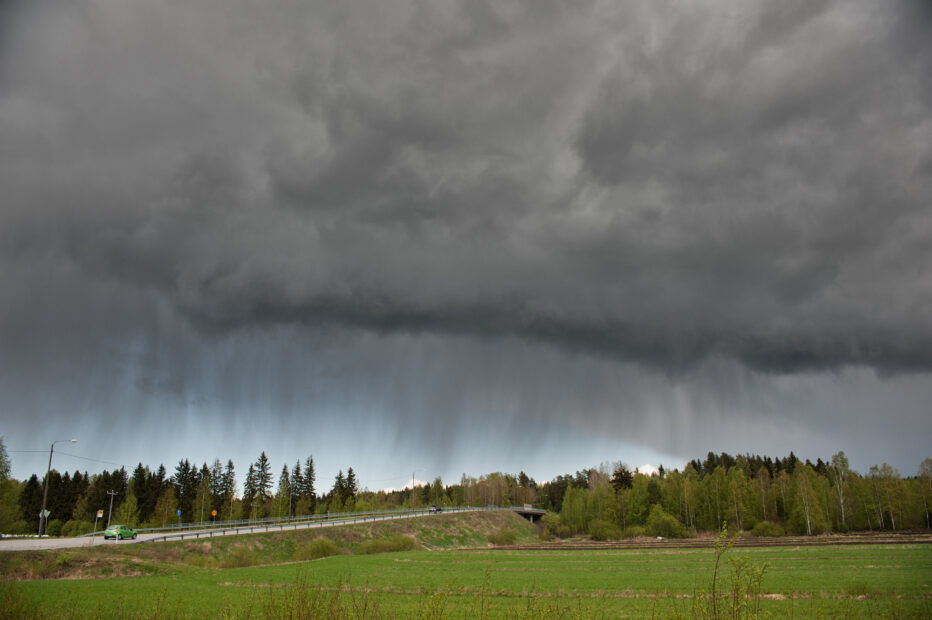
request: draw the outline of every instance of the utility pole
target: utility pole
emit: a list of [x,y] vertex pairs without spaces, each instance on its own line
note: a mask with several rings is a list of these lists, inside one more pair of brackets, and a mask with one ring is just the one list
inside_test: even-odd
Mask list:
[[111,490],[106,492],[110,497],[110,504],[108,513],[108,517],[107,528],[109,529],[111,521],[112,511],[113,498],[117,493],[117,491]]
[[46,478],[45,479],[42,508],[40,513],[39,528],[38,534],[41,536],[47,527],[47,523],[46,504],[48,492],[50,471],[53,453],[55,444],[58,443],[68,441],[71,443],[76,443],[78,439],[72,439],[68,440],[57,440],[52,442],[50,446],[50,452]]

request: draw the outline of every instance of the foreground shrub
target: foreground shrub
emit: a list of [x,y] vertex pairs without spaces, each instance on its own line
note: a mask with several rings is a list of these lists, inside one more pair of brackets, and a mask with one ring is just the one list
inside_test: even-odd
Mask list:
[[402,535],[393,535],[386,538],[366,541],[360,547],[359,551],[363,554],[370,554],[392,552],[407,551],[415,549],[416,546],[414,540]]
[[755,525],[751,531],[751,536],[758,537],[779,537],[785,535],[785,531],[780,525],[767,521],[760,521]]
[[647,522],[647,531],[650,536],[661,536],[667,538],[684,538],[688,536],[685,527],[681,524],[677,518],[665,512],[659,504],[654,504],[651,509]]
[[61,534],[63,536],[79,536],[83,534],[90,533],[93,531],[93,524],[87,521],[75,520],[70,520],[62,527]]
[[619,527],[612,523],[598,519],[591,521],[588,527],[589,534],[592,540],[602,541],[609,540],[616,540],[622,538],[622,533]]
[[327,538],[319,537],[298,548],[295,553],[296,559],[305,561],[318,559],[335,555],[340,554],[341,550],[337,545]]
[[48,522],[46,532],[48,536],[53,536],[57,537],[62,535],[63,524],[61,520],[55,519]]
[[568,538],[572,536],[573,532],[571,528],[563,523],[560,515],[549,511],[541,520],[544,527],[545,536],[541,537],[548,539],[555,537],[564,538]]
[[245,546],[238,546],[233,549],[229,555],[223,558],[220,562],[221,568],[233,568],[246,567],[258,564],[258,558],[254,550]]
[[516,543],[517,537],[516,533],[510,529],[503,529],[488,536],[488,541],[497,546],[504,546],[513,545]]
[[670,617],[679,620],[710,619],[756,620],[772,617],[761,610],[763,578],[769,567],[769,563],[758,565],[754,564],[749,556],[723,558],[731,552],[736,539],[728,537],[727,526],[723,526],[722,531],[717,538],[714,545],[714,561],[709,591],[697,590],[690,599],[688,606],[677,609]]
[[25,520],[19,520],[12,525],[11,533],[17,535],[28,535],[37,533],[37,529],[35,523],[28,522]]

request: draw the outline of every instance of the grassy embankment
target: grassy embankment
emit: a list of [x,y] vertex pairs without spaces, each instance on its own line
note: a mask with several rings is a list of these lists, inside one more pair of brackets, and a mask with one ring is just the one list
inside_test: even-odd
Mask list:
[[[516,515],[453,515],[380,524],[352,526],[326,532],[274,534],[167,545],[125,545],[102,552],[85,548],[85,561],[96,560],[98,564],[81,569],[99,573],[102,566],[115,561],[114,574],[133,570],[148,577],[100,579],[20,581],[6,586],[6,609],[25,616],[94,617],[423,617],[691,617],[711,610],[703,594],[710,589],[715,554],[711,549],[591,551],[451,550],[460,546],[481,546],[511,530],[518,542],[531,539],[534,531]],[[760,585],[760,611],[773,617],[932,617],[932,546],[925,544],[733,549],[722,558],[720,591],[729,597],[736,560],[750,557],[750,566],[768,566]],[[402,536],[419,550],[369,555],[362,553],[403,546]],[[9,566],[25,560],[8,560],[0,554],[4,577]],[[301,556],[330,555],[314,561],[299,561]],[[725,598],[717,610],[730,609]],[[246,565],[218,571],[213,567]]]
[[536,542],[535,529],[530,523],[511,512],[445,514],[307,530],[301,530],[161,543],[115,543],[50,551],[0,552],[0,580],[71,579],[87,578],[173,575],[191,568],[234,568],[312,560],[326,555],[349,554],[360,555],[389,551],[444,549],[487,546],[491,539],[501,544]]

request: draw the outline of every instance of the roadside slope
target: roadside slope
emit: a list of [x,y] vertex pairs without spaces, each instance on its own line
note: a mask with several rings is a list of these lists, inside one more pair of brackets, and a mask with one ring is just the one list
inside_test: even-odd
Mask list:
[[[151,544],[117,544],[44,551],[11,551],[0,554],[0,580],[8,581],[34,579],[67,579],[168,574],[200,569],[216,569],[288,563],[312,558],[315,554],[312,545],[327,549],[326,554],[370,553],[374,550],[395,550],[399,542],[406,543],[403,548],[442,549],[490,546],[490,540],[505,541],[512,544],[529,544],[535,541],[534,526],[518,515],[509,511],[432,515],[426,518],[399,519],[310,530],[286,531],[209,539]],[[385,541],[385,545],[373,545],[371,541]],[[331,543],[321,545],[320,538]]]

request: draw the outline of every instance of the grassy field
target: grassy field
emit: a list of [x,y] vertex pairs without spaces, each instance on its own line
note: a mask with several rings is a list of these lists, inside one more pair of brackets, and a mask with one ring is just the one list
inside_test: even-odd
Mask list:
[[[709,590],[716,556],[712,549],[591,551],[442,550],[440,544],[405,552],[364,554],[399,545],[399,532],[373,532],[382,546],[366,543],[360,530],[331,538],[295,542],[293,547],[308,556],[336,554],[309,561],[294,561],[284,550],[287,545],[274,535],[250,537],[255,560],[267,549],[270,565],[223,568],[200,566],[192,549],[181,552],[181,560],[140,556],[120,557],[121,562],[152,568],[138,572],[149,576],[90,579],[21,580],[4,584],[0,616],[113,617],[383,617],[432,618],[515,617],[690,617],[709,610],[709,600],[701,595]],[[829,546],[734,549],[722,556],[720,591],[728,595],[735,567],[745,561],[744,576],[752,575],[751,567],[767,567],[760,584],[760,615],[774,617],[932,617],[932,546],[925,544]],[[503,519],[483,528],[480,521],[473,522],[472,537],[487,537],[503,530],[517,531],[519,541],[531,533],[518,522]],[[425,523],[436,542],[455,547],[458,541],[446,539],[458,523]],[[240,553],[229,538],[226,553]],[[119,548],[143,550],[146,544]]]

